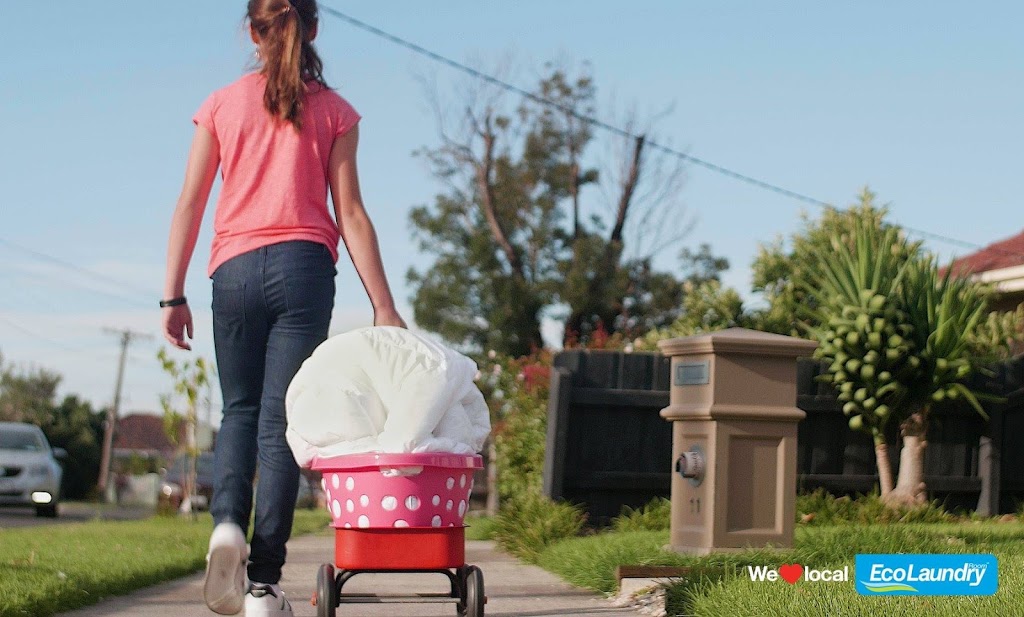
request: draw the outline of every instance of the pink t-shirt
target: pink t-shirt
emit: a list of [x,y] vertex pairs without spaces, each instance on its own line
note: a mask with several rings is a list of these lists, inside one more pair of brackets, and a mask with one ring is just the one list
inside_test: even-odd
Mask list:
[[264,107],[263,99],[266,80],[261,73],[251,73],[212,94],[200,107],[193,118],[194,122],[210,131],[218,139],[223,185],[217,202],[214,223],[214,236],[208,270],[209,276],[228,259],[263,246],[291,240],[309,240],[327,245],[336,261],[338,256],[339,229],[327,206],[327,166],[334,141],[358,123],[360,116],[348,102],[335,92],[311,82],[304,99],[301,133],[290,123],[275,120]]

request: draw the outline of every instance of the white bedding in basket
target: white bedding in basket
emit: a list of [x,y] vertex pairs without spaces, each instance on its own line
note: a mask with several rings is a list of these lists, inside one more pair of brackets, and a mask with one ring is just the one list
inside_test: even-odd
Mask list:
[[472,455],[480,451],[490,430],[488,409],[474,381],[478,367],[470,358],[405,329],[393,327],[368,327],[335,336],[322,343],[304,363],[292,381],[286,394],[287,440],[299,465],[307,467],[313,458],[370,452],[398,453],[443,451]]

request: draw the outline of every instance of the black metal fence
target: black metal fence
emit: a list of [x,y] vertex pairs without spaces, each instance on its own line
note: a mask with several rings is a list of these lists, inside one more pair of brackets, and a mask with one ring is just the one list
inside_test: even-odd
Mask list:
[[[592,521],[599,524],[618,514],[623,506],[638,507],[656,496],[670,495],[671,427],[658,413],[669,401],[670,361],[659,354],[574,350],[555,355],[549,407],[543,490],[551,497],[584,505]],[[992,375],[976,377],[972,386],[998,399],[982,402],[990,418],[984,421],[965,401],[934,406],[925,458],[925,479],[932,499],[939,499],[948,507],[970,508],[987,515],[1015,511],[1024,498],[1024,363],[1024,357],[995,366]],[[831,387],[815,379],[822,367],[810,358],[798,362],[797,405],[808,414],[798,427],[798,485],[803,492],[820,487],[836,494],[867,493],[878,483],[874,447],[869,436],[851,430]],[[899,466],[898,427],[891,426],[887,436],[894,474]]]

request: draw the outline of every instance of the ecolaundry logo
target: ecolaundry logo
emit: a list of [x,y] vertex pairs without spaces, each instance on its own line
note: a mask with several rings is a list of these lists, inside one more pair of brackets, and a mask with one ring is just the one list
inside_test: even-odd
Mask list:
[[994,595],[998,587],[998,560],[993,554],[971,554],[963,555],[941,554],[868,554],[855,556],[856,590],[862,595]]

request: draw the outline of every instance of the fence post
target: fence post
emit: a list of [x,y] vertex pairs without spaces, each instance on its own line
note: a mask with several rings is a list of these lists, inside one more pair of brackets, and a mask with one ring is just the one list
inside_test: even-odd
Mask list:
[[1003,403],[997,403],[991,411],[988,426],[988,434],[981,436],[979,444],[978,460],[978,474],[981,480],[981,488],[976,509],[977,514],[984,516],[993,516],[1000,513],[1001,489],[1001,448],[1003,441],[1003,426],[1004,422]]
[[572,383],[572,373],[564,367],[553,367],[549,395],[546,443],[543,479],[543,493],[552,499],[562,498],[567,429]]

